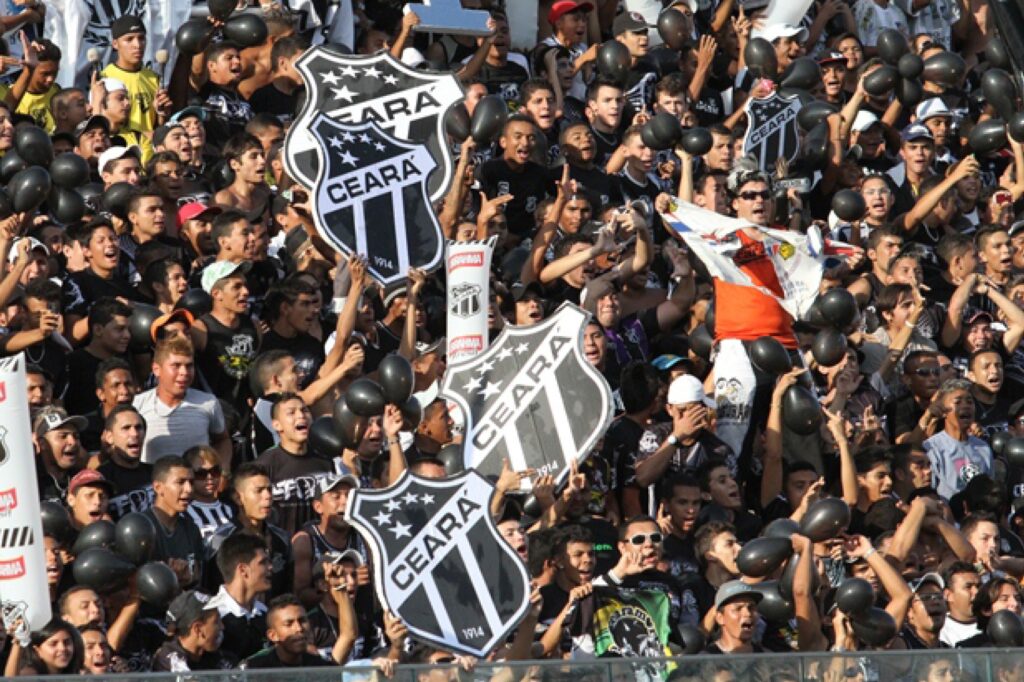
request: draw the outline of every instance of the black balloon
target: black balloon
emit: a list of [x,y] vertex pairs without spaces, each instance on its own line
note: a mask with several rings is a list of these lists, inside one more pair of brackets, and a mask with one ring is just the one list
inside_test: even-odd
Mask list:
[[674,50],[681,50],[688,47],[692,44],[691,36],[692,26],[689,19],[678,10],[670,8],[663,11],[659,14],[657,22],[657,30],[665,45]]
[[1024,437],[1016,437],[1011,439],[1004,445],[1004,454],[1008,463],[1014,466],[1024,466]]
[[52,187],[49,174],[46,169],[38,166],[32,166],[17,173],[7,185],[7,191],[12,200],[14,212],[24,212],[33,211],[41,205],[48,197]]
[[54,160],[54,153],[51,138],[42,128],[29,124],[21,124],[15,128],[14,139],[15,150],[29,165],[48,166]]
[[888,612],[881,608],[874,607],[850,620],[857,638],[869,646],[878,647],[885,645],[893,639],[897,633],[896,622]]
[[816,362],[823,367],[832,367],[843,361],[847,354],[847,339],[843,333],[833,328],[822,329],[817,333],[812,343],[812,354]]
[[90,171],[88,163],[83,157],[72,152],[67,152],[56,156],[48,167],[53,184],[59,187],[76,190],[89,182]]
[[871,584],[866,580],[859,578],[845,578],[836,590],[835,601],[836,606],[846,614],[851,616],[866,613],[874,604],[875,596]]
[[496,95],[491,95],[480,99],[477,103],[473,113],[470,128],[471,137],[480,148],[488,146],[498,139],[504,127],[508,117],[508,111],[507,106],[502,98]]
[[438,452],[437,459],[444,464],[445,471],[448,476],[453,476],[461,473],[464,469],[463,451],[460,444],[452,443],[445,446]]
[[90,588],[101,594],[114,592],[126,586],[129,579],[136,569],[134,564],[106,548],[100,547],[91,547],[76,554],[76,558],[73,564],[73,575],[76,583]]
[[48,201],[50,215],[59,222],[66,225],[80,220],[85,214],[87,207],[84,197],[75,190],[62,187],[53,186]]
[[112,521],[104,520],[99,520],[86,525],[79,533],[71,549],[71,553],[78,557],[88,549],[95,548],[111,549],[115,546],[116,538],[115,526]]
[[801,154],[808,167],[814,170],[823,170],[828,162],[829,137],[830,131],[828,122],[821,122],[805,134],[801,148]]
[[335,427],[335,423],[330,415],[322,415],[313,420],[309,428],[309,446],[314,455],[326,459],[332,459],[341,455],[347,445]]
[[235,179],[235,174],[226,159],[215,164],[211,170],[211,181],[215,190],[218,191],[231,185]]
[[992,614],[986,629],[987,634],[996,647],[1009,647],[1018,648],[1024,646],[1024,626],[1020,617],[1011,610],[1003,609]]
[[1006,431],[1000,431],[993,434],[990,438],[990,446],[994,455],[999,456],[1003,456],[1007,445],[1012,437],[1010,433]]
[[743,545],[736,559],[737,565],[743,574],[750,577],[763,577],[769,575],[778,569],[792,554],[792,543],[788,538],[756,537]]
[[821,423],[820,405],[814,395],[806,388],[800,385],[793,385],[787,389],[783,397],[783,419],[785,426],[795,433],[802,435],[808,435],[816,433]]
[[598,72],[603,76],[617,83],[625,84],[629,76],[632,60],[629,50],[623,43],[613,39],[605,42],[598,48],[596,61]]
[[791,62],[780,76],[779,84],[784,87],[810,91],[821,82],[822,75],[820,67],[815,59],[811,57],[799,57]]
[[5,189],[0,188],[0,220],[8,217],[14,213],[13,204]]
[[412,396],[399,406],[403,416],[403,430],[410,431],[414,430],[419,424],[422,419],[423,413],[422,405],[417,397]]
[[774,580],[768,580],[752,586],[763,595],[758,605],[758,614],[763,617],[769,622],[776,623],[788,622],[794,615],[794,607],[792,603],[782,596],[780,589],[779,582]]
[[1007,132],[1012,139],[1020,143],[1024,143],[1024,111],[1021,111],[1014,114],[1012,118],[1010,118],[1007,124]]
[[132,346],[137,350],[146,350],[153,346],[151,330],[152,324],[163,313],[157,308],[147,304],[137,302],[133,304],[133,311],[129,321],[129,328]]
[[184,292],[175,305],[175,309],[184,309],[189,311],[196,319],[212,311],[212,299],[209,293],[202,289],[189,289]]
[[205,19],[192,19],[184,23],[178,30],[175,36],[175,44],[183,54],[194,55],[204,51],[213,31],[212,25]]
[[369,418],[355,414],[347,404],[344,395],[336,401],[333,411],[333,418],[336,429],[346,447],[351,448],[356,448],[362,440],[369,422]]
[[689,348],[699,357],[706,361],[710,360],[714,342],[712,337],[705,325],[698,325],[688,336]]
[[1006,125],[1002,119],[988,119],[978,123],[973,127],[968,135],[968,143],[975,154],[979,156],[985,156],[1001,150],[1008,145]]
[[396,353],[392,353],[383,358],[378,367],[378,380],[385,399],[387,403],[399,405],[405,402],[412,394],[414,388],[415,376],[413,368],[407,359]]
[[715,299],[713,295],[707,306],[705,314],[704,324],[713,338],[715,334]]
[[802,107],[810,105],[816,101],[813,95],[808,91],[802,88],[786,87],[779,87],[777,90],[778,95],[786,99],[797,99]]
[[664,112],[660,112],[652,117],[643,127],[641,134],[645,145],[657,151],[674,148],[682,140],[683,131],[680,125],[678,118],[671,114]]
[[104,191],[103,200],[103,205],[106,210],[122,220],[127,220],[127,207],[129,199],[136,189],[135,185],[125,182],[119,182],[113,184]]
[[765,336],[752,341],[748,350],[749,356],[753,365],[764,373],[778,375],[788,372],[792,369],[792,360],[789,353],[781,343],[773,337]]
[[794,533],[799,533],[799,524],[795,521],[787,517],[774,520],[767,525],[762,532],[762,535],[766,537],[773,537],[788,538]]
[[265,43],[268,36],[268,29],[264,20],[256,14],[247,13],[235,16],[226,21],[222,29],[224,37],[243,48],[254,47]]
[[902,32],[892,29],[884,29],[878,33],[876,40],[876,49],[879,57],[888,64],[892,65],[896,65],[903,56],[910,52],[910,47],[906,38]]
[[899,76],[898,72],[895,67],[887,65],[883,65],[869,73],[863,80],[864,89],[869,95],[876,96],[884,96],[893,90],[896,86]]
[[915,79],[919,77],[923,71],[924,63],[920,56],[912,53],[909,53],[902,56],[898,62],[897,67],[900,77],[908,79]]
[[371,417],[383,414],[386,402],[381,386],[376,382],[367,378],[360,378],[350,384],[345,394],[345,402],[354,413],[360,416]]
[[118,553],[139,566],[149,561],[153,549],[157,540],[157,529],[148,516],[135,512],[131,512],[119,519],[115,528],[115,546]]
[[757,77],[774,78],[778,69],[778,59],[773,44],[764,38],[756,37],[748,40],[744,52],[744,61],[748,69]]
[[211,16],[218,20],[223,21],[227,19],[237,7],[237,2],[234,0],[207,0],[207,5]]
[[830,206],[840,220],[847,222],[859,221],[863,218],[866,212],[866,203],[863,197],[859,192],[849,189],[844,189],[835,193]]
[[819,304],[821,299],[816,299],[808,309],[805,315],[805,321],[812,326],[819,329],[829,326],[828,320],[823,315]]
[[694,127],[684,130],[680,144],[684,151],[693,156],[701,156],[709,152],[713,144],[713,139],[711,134],[706,128],[700,127]]
[[847,528],[851,520],[851,510],[845,501],[839,498],[830,497],[817,500],[811,504],[800,523],[801,533],[816,543],[836,538]]
[[828,323],[838,329],[843,330],[850,326],[858,316],[858,310],[856,299],[847,289],[838,287],[830,289],[820,296],[817,301],[820,312]]
[[446,133],[451,137],[453,141],[460,144],[469,137],[471,120],[464,103],[460,102],[448,109],[444,117],[444,125]]
[[966,71],[966,64],[963,58],[957,53],[945,51],[928,58],[924,63],[923,76],[925,80],[950,88],[958,87]]
[[136,575],[136,587],[142,601],[159,608],[166,608],[178,593],[180,589],[176,575],[168,565],[162,562],[151,562],[141,566]]
[[914,106],[922,100],[924,95],[923,85],[919,79],[901,78],[896,87],[896,97],[903,106],[908,108]]
[[1006,49],[1005,45],[1001,39],[995,36],[991,36],[984,52],[989,65],[996,68],[1007,69],[1011,68],[1012,64]]
[[90,212],[96,212],[102,209],[104,187],[101,183],[89,182],[77,189],[85,201]]
[[13,148],[7,151],[0,160],[0,181],[6,184],[19,172],[28,168],[27,162],[19,156]]
[[797,115],[797,122],[801,129],[805,131],[809,131],[819,124],[825,121],[829,115],[838,112],[838,108],[832,103],[821,100],[814,100],[814,101],[802,107]]
[[63,504],[52,500],[48,500],[40,502],[40,509],[44,536],[49,536],[59,540],[68,540],[73,530],[69,512]]
[[1017,112],[1016,101],[1016,90],[1013,80],[1005,71],[995,68],[985,70],[981,77],[981,85],[986,101],[994,107],[1002,119],[1011,120]]
[[[800,554],[794,554],[787,563],[778,581],[778,591],[784,600],[791,602],[793,598],[793,584],[800,558]],[[811,594],[816,593],[819,588],[820,579],[817,571],[812,570],[812,577]]]
[[694,655],[703,653],[706,645],[706,640],[704,635],[697,627],[687,624],[681,624],[677,626],[677,631],[679,638],[683,643],[683,653],[687,655]]

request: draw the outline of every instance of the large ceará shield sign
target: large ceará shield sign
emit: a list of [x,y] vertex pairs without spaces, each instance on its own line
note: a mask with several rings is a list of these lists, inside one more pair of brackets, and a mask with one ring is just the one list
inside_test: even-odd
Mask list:
[[488,509],[494,487],[476,471],[468,470],[454,477],[440,480],[422,478],[407,472],[388,489],[359,489],[352,492],[347,500],[346,518],[360,533],[372,551],[377,593],[381,602],[404,622],[414,637],[448,649],[482,658],[507,638],[529,609],[529,577],[521,560],[499,533]]
[[750,98],[745,105],[748,119],[748,126],[743,145],[744,154],[753,156],[757,159],[759,167],[767,172],[774,172],[776,161],[781,157],[791,162],[796,158],[800,145],[799,133],[797,125],[797,115],[801,108],[801,103],[796,97],[786,98],[775,92],[764,98]]
[[310,133],[313,119],[321,113],[338,122],[348,124],[374,122],[396,139],[426,144],[439,169],[428,181],[430,199],[435,201],[443,197],[451,183],[454,166],[443,128],[443,116],[449,107],[462,99],[464,94],[461,84],[452,73],[427,72],[412,69],[385,53],[367,57],[341,55],[319,45],[307,51],[294,65],[304,80],[307,97],[300,113],[287,134],[284,159],[288,174],[306,187],[312,187],[317,175],[316,143]]
[[508,326],[488,349],[469,360],[449,365],[440,393],[461,407],[465,421],[464,459],[466,468],[472,467],[485,475],[499,475],[506,457],[514,470],[536,469],[540,474],[553,475],[560,484],[569,472],[570,462],[580,460],[588,454],[607,428],[612,418],[612,396],[607,380],[585,359],[582,349],[583,334],[589,315],[574,304],[565,303],[551,316],[538,324],[520,327]]
[[444,245],[443,234],[427,195],[426,182],[437,165],[425,145],[400,141],[384,133],[375,123],[367,122],[357,125],[340,124],[321,113],[312,121],[311,132],[317,144],[318,170],[313,190],[315,198],[314,222],[321,235],[338,250],[346,254],[356,253],[367,255],[369,274],[386,286],[405,279],[410,266],[432,271],[441,264]]

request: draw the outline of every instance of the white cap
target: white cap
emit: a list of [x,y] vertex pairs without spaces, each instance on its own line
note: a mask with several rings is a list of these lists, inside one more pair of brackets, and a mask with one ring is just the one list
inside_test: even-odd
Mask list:
[[667,404],[679,406],[700,401],[710,408],[716,406],[715,401],[706,396],[702,383],[696,376],[686,374],[678,377],[672,382],[668,391]]
[[24,239],[28,239],[30,244],[30,251],[41,250],[46,256],[50,256],[50,250],[44,243],[33,237],[24,237],[17,239],[12,243],[8,259],[10,263],[14,263],[17,259],[18,255],[18,250],[17,245]]
[[137,160],[141,161],[142,154],[140,148],[136,145],[132,145],[127,147],[121,146],[114,146],[104,151],[99,157],[97,167],[100,173],[104,172],[108,163],[118,160],[125,156],[130,154],[134,155]]
[[[106,93],[108,94],[112,92],[123,90],[127,90],[126,84],[119,79],[109,78],[101,78],[98,82],[103,86]],[[90,92],[90,103],[92,106],[94,111],[98,111],[100,103],[92,101],[92,97]]]
[[415,69],[420,67],[427,63],[427,59],[418,49],[409,47],[403,50],[400,60],[401,62],[410,67]]
[[854,132],[861,132],[880,122],[878,118],[874,113],[863,110],[859,110],[856,115],[851,130]]
[[944,101],[941,98],[933,97],[920,102],[917,106],[915,110],[916,121],[922,123],[930,118],[941,117],[947,117],[952,118],[953,114]]
[[807,28],[790,24],[782,23],[775,23],[756,28],[751,31],[751,38],[763,38],[771,42],[782,37],[795,37],[798,42],[803,43],[807,41],[809,33]]

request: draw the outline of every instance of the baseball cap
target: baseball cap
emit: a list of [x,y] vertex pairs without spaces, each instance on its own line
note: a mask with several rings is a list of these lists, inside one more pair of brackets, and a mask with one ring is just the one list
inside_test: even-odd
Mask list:
[[823,55],[818,61],[819,66],[824,66],[830,64],[841,63],[846,66],[847,62],[847,58],[840,52],[832,51]]
[[140,17],[126,14],[115,20],[111,25],[111,39],[117,39],[131,33],[146,33],[146,28]]
[[715,608],[719,609],[731,600],[739,598],[746,598],[753,599],[755,603],[759,603],[763,597],[760,591],[740,580],[731,580],[721,585],[715,595]]
[[576,2],[573,0],[559,0],[552,5],[548,15],[548,22],[553,25],[559,19],[566,14],[577,11],[589,12],[593,10],[594,6],[589,2]]
[[422,356],[430,353],[439,351],[443,354],[446,347],[446,337],[443,336],[431,342],[417,342],[415,345],[417,356]]
[[13,242],[8,257],[8,262],[13,263],[17,260],[18,254],[18,250],[17,245],[24,239],[28,239],[30,244],[30,251],[42,250],[46,256],[50,256],[50,251],[48,247],[36,238],[32,237],[25,237],[17,239]]
[[[119,91],[127,91],[127,86],[123,81],[113,78],[107,77],[105,78],[100,78],[98,82],[102,85],[107,94]],[[94,110],[99,108],[97,103],[92,96],[92,92],[90,92],[90,102]]]
[[512,285],[510,292],[512,297],[515,302],[521,302],[527,300],[532,297],[543,300],[544,296],[543,291],[537,282],[532,282],[525,284],[520,282]]
[[154,319],[150,327],[151,337],[155,344],[159,331],[165,326],[176,321],[184,321],[190,329],[194,323],[195,319],[193,314],[188,309],[181,308],[170,311],[172,312],[160,316]]
[[37,436],[42,436],[49,432],[62,427],[70,425],[79,431],[84,430],[88,424],[87,418],[80,416],[69,416],[67,412],[62,408],[54,406],[47,406],[40,409],[37,413],[33,423],[33,431]]
[[351,561],[357,566],[361,566],[365,563],[362,556],[356,549],[348,549],[341,552],[335,551],[329,551],[324,554],[324,559],[328,562],[336,565],[346,561]]
[[751,31],[751,38],[762,37],[770,42],[783,37],[795,37],[798,42],[803,43],[807,41],[809,33],[807,28],[786,23],[775,23],[756,28]]
[[399,297],[403,297],[407,295],[407,286],[403,283],[398,283],[387,288],[383,293],[382,301],[385,308],[389,308],[394,301]]
[[916,580],[910,581],[909,585],[913,593],[918,592],[921,587],[926,584],[933,584],[942,589],[946,588],[943,578],[938,573],[932,572],[926,573]]
[[663,354],[655,358],[650,364],[660,371],[666,371],[679,364],[680,363],[688,362],[688,359],[682,356],[671,354]]
[[81,488],[87,486],[96,486],[103,487],[107,490],[108,494],[112,495],[114,490],[113,485],[103,474],[94,469],[83,469],[73,476],[69,483],[67,491],[69,495],[75,493]]
[[964,317],[965,324],[972,325],[985,319],[990,325],[994,320],[993,316],[988,312],[981,310],[974,310],[976,311],[966,313]]
[[76,140],[83,134],[89,130],[96,128],[103,128],[108,135],[110,132],[110,123],[104,116],[98,115],[93,115],[80,122],[76,127],[74,133]]
[[208,611],[216,610],[216,604],[211,604],[209,595],[197,590],[188,590],[180,594],[171,601],[167,613],[167,620],[174,624],[177,634],[182,635],[187,633],[192,624],[206,616]]
[[665,10],[670,9],[678,5],[684,5],[688,7],[692,13],[697,13],[699,8],[696,0],[670,0],[664,8]]
[[184,129],[183,123],[176,121],[172,121],[158,127],[153,131],[152,142],[154,147],[161,146],[170,132],[176,128]]
[[108,149],[101,154],[98,159],[97,168],[101,173],[105,170],[107,165],[112,162],[131,155],[141,162],[141,149],[136,145],[132,145],[127,147],[121,146],[115,146]]
[[210,293],[218,281],[234,274],[239,271],[243,274],[247,274],[253,265],[248,261],[243,261],[236,263],[229,261],[222,260],[212,263],[204,269],[201,279],[201,285],[203,290]]
[[359,488],[360,484],[359,479],[350,471],[346,469],[345,472],[333,474],[320,478],[316,491],[316,498],[322,497],[322,495],[335,489],[342,484],[346,484],[353,488]]
[[170,122],[179,122],[188,117],[197,117],[200,121],[205,122],[208,117],[207,111],[201,106],[196,105],[192,105],[186,107],[175,113],[169,118]]
[[624,12],[616,17],[613,23],[613,35],[617,36],[623,33],[632,32],[646,31],[650,28],[643,16],[637,12]]
[[922,123],[929,118],[942,117],[947,117],[952,118],[953,114],[944,101],[938,97],[933,97],[920,102],[915,109],[915,116],[917,121]]
[[210,206],[201,202],[189,202],[180,207],[177,214],[177,224],[179,229],[188,221],[205,215],[211,218],[223,212],[221,208],[214,206]]
[[667,397],[667,404],[678,406],[696,402],[700,402],[709,407],[713,407],[717,404],[705,394],[702,383],[697,377],[688,374],[677,377],[669,386]]
[[874,113],[864,110],[859,110],[856,115],[853,123],[851,129],[854,132],[862,132],[870,128],[875,125],[880,123],[879,118]]
[[932,133],[927,127],[920,123],[912,123],[905,127],[900,135],[903,142],[909,142],[922,139],[934,140]]
[[1024,230],[1024,217],[1020,217],[1013,223],[1012,223],[1008,230],[1008,235],[1012,237],[1017,234]]

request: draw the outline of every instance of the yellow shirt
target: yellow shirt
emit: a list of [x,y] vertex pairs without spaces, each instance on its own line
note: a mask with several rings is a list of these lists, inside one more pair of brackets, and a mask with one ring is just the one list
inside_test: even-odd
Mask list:
[[55,122],[50,111],[49,105],[52,98],[59,90],[58,85],[53,85],[45,94],[34,94],[26,92],[17,106],[16,113],[30,115],[38,125],[51,134],[55,131]]
[[148,68],[144,68],[136,72],[126,71],[111,63],[102,70],[101,75],[106,78],[114,78],[125,84],[131,101],[131,108],[129,118],[129,129],[145,132],[152,132],[155,126],[156,114],[153,104],[157,92],[159,88],[159,81],[155,72]]
[[129,129],[124,129],[113,134],[114,135],[122,138],[125,142],[127,146],[137,145],[141,151],[141,165],[145,167],[154,154],[154,149],[150,137],[138,131]]

